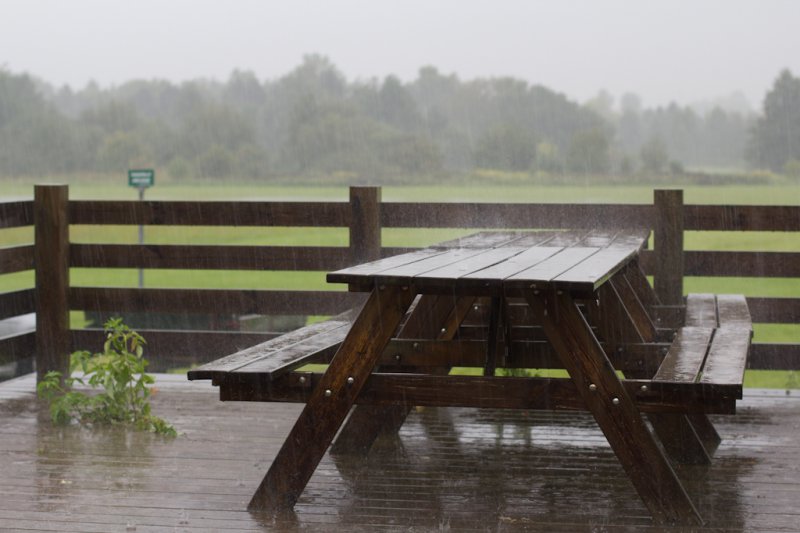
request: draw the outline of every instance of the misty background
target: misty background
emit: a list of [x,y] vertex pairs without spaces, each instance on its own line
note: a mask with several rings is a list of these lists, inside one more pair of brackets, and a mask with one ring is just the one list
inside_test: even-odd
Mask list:
[[335,2],[259,3],[240,0],[223,6],[212,2],[127,3],[86,0],[71,2],[9,0],[3,3],[6,22],[0,40],[0,175],[11,177],[118,173],[133,167],[156,167],[161,177],[172,180],[234,178],[265,181],[423,183],[467,176],[486,180],[562,182],[574,179],[641,181],[672,179],[712,181],[720,174],[748,182],[800,177],[800,85],[798,64],[800,5],[794,2],[534,2]]

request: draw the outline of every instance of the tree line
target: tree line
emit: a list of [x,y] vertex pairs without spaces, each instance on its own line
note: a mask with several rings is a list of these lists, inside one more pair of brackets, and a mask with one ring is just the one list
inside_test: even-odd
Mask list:
[[635,177],[683,172],[685,167],[764,168],[782,172],[800,159],[800,81],[785,70],[765,98],[763,114],[757,116],[716,107],[705,113],[676,105],[645,109],[636,95],[624,95],[617,106],[606,92],[582,105],[548,88],[512,78],[463,80],[430,67],[420,68],[416,79],[406,83],[394,76],[379,79],[348,81],[326,57],[311,55],[284,77],[264,82],[248,71],[234,71],[227,81],[197,80],[183,83],[137,80],[104,89],[91,82],[84,89],[58,88],[33,77],[0,69],[0,176],[38,176],[74,173],[114,173],[137,167],[156,167],[177,181],[190,178],[295,179],[348,182],[373,179],[398,182],[489,169],[544,176],[579,175],[621,175]]

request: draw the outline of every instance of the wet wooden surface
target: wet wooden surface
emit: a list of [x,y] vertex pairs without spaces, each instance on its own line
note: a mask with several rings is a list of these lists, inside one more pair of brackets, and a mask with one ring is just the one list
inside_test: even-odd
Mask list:
[[[173,531],[686,531],[680,528],[656,527],[589,414],[457,408],[414,409],[396,439],[378,440],[366,460],[325,457],[292,512],[275,520],[246,512],[247,502],[295,421],[302,404],[219,402],[215,388],[206,383],[188,383],[183,376],[158,376],[153,411],[174,423],[181,436],[173,440],[115,429],[92,432],[78,428],[54,429],[33,397],[33,376],[0,384],[0,531],[162,532]],[[681,466],[677,470],[707,524],[701,531],[797,531],[800,520],[800,395],[796,392],[746,390],[736,416],[711,416],[722,438],[711,468]]]

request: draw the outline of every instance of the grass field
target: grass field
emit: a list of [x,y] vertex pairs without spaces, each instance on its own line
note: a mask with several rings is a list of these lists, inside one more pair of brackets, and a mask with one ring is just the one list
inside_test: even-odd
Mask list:
[[[652,203],[652,186],[579,187],[478,187],[430,186],[426,187],[384,187],[382,193],[383,201],[559,202]],[[147,227],[144,242],[154,244],[188,244],[346,246],[348,241],[347,229],[335,228]],[[144,277],[146,287],[178,288],[288,289],[301,290],[330,289],[323,272],[273,272],[243,271],[234,273],[215,271],[147,270]],[[154,200],[308,200],[347,201],[347,187],[275,187],[234,184],[217,186],[206,184],[185,185],[165,184],[147,191],[146,198]],[[800,185],[774,186],[686,187],[684,195],[685,203],[706,204],[800,205]],[[685,245],[688,250],[732,250],[799,251],[800,233],[760,232],[686,232]],[[690,278],[685,279],[685,292],[742,293],[749,296],[800,297],[800,282],[793,278]],[[132,269],[72,269],[71,284],[78,286],[136,287],[139,273]],[[454,229],[429,229],[421,230],[393,228],[383,230],[382,240],[385,246],[422,246],[474,231]],[[138,243],[138,229],[131,226],[74,226],[71,231],[71,241],[86,243]],[[71,184],[69,196],[73,199],[137,200],[137,192],[123,184],[111,186],[96,182]],[[756,341],[800,343],[800,324],[756,324]],[[0,200],[30,199],[33,193],[32,184],[24,182],[0,183]],[[0,247],[30,243],[33,239],[32,228],[0,230]],[[33,273],[0,275],[0,292],[33,286]],[[757,383],[770,383],[769,372],[748,375],[752,379],[761,374]],[[774,378],[785,383],[797,378],[781,373]],[[73,314],[76,327],[82,322],[82,314]]]

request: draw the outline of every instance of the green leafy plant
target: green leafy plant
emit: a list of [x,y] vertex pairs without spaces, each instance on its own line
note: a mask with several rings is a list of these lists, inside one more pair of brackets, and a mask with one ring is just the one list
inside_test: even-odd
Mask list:
[[[82,375],[65,377],[58,371],[48,372],[37,387],[39,397],[49,402],[51,417],[55,424],[65,424],[75,420],[84,425],[109,425],[122,424],[168,436],[176,436],[176,430],[162,419],[152,414],[149,399],[152,392],[149,387],[154,381],[153,377],[144,372],[148,363],[143,357],[144,338],[124,324],[120,318],[111,318],[104,325],[107,336],[102,353],[91,354],[87,351],[76,351],[71,356],[71,371],[81,371]],[[97,389],[102,387],[102,391],[89,394],[71,389],[76,383]]]

